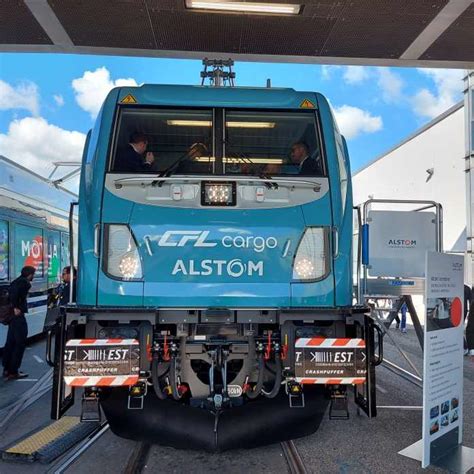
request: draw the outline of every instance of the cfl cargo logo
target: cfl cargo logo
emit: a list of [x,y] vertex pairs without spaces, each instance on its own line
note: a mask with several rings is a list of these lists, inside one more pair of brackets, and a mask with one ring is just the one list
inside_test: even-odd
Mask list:
[[394,248],[412,248],[416,247],[417,243],[417,241],[413,239],[389,239],[388,242],[388,246]]
[[[158,246],[165,247],[184,247],[188,242],[192,243],[194,247],[215,247],[218,243],[208,242],[206,240],[209,235],[209,231],[201,231],[195,230],[183,231],[177,230],[179,231],[166,231],[161,237],[158,241]],[[149,237],[150,240],[155,240],[153,239]]]
[[250,249],[257,253],[261,253],[268,249],[274,249],[278,247],[278,240],[272,236],[267,237],[250,235],[224,235],[218,239],[218,242],[211,242],[209,236],[210,230],[170,230],[165,232],[160,236],[155,236],[149,235],[145,236],[145,241],[148,246],[148,242],[157,242],[157,246],[162,247],[184,247],[188,245],[199,248],[211,248],[216,247],[219,243],[225,248]]

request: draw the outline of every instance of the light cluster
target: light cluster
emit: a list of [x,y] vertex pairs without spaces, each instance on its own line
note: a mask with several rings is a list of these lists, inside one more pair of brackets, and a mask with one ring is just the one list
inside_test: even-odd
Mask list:
[[122,258],[119,265],[119,269],[124,279],[131,279],[136,277],[138,273],[140,263],[136,255],[132,254],[133,255],[127,255]]
[[212,185],[207,187],[207,197],[210,203],[228,203],[231,199],[231,195],[232,187],[225,185]]
[[314,267],[313,263],[309,260],[305,258],[302,258],[297,261],[295,265],[295,270],[300,279],[309,279],[314,278]]

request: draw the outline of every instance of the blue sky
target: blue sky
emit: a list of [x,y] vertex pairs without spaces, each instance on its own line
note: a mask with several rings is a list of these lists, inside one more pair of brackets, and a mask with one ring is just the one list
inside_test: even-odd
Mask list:
[[[202,66],[200,61],[79,55],[39,54],[11,54],[0,54],[0,153],[44,174],[48,172],[52,161],[79,160],[85,134],[92,126],[101,102],[110,88],[118,84],[162,83],[197,84]],[[384,152],[421,126],[462,99],[462,70],[447,70],[306,65],[296,64],[271,64],[238,62],[235,66],[238,86],[264,86],[267,78],[271,78],[273,87],[293,87],[298,90],[319,91],[326,95],[334,108],[341,129],[348,139],[352,168],[356,170]]]

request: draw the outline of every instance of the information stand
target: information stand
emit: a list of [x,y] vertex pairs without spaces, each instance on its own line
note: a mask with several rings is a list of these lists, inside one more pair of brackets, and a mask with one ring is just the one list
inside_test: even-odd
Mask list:
[[428,252],[426,256],[426,286],[425,293],[426,321],[424,331],[423,400],[423,417],[422,440],[398,453],[420,461],[423,468],[433,464],[448,469],[452,472],[466,472],[474,466],[474,449],[461,446],[462,442],[463,396],[463,306],[464,260],[463,256],[445,254],[436,252]]

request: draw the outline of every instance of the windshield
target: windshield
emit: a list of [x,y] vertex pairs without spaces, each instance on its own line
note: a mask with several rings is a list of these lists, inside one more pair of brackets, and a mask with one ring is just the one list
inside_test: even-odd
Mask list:
[[212,174],[269,176],[276,175],[325,176],[325,170],[314,110],[287,112],[210,109],[200,110],[139,108],[135,107],[121,109],[110,169],[115,173],[149,173],[174,175]]
[[212,110],[200,110],[144,109],[134,108],[121,111],[111,170],[115,172],[134,173],[145,173],[149,172],[157,174],[176,167],[174,172],[180,174],[213,174],[213,166],[210,158],[213,154],[212,139]]
[[294,112],[277,112],[227,111],[225,128],[226,132],[225,155],[224,161],[226,174],[279,175],[291,175],[322,176],[324,172],[323,162],[319,142],[317,135],[314,110],[308,113]]

